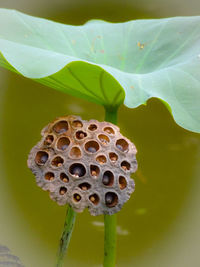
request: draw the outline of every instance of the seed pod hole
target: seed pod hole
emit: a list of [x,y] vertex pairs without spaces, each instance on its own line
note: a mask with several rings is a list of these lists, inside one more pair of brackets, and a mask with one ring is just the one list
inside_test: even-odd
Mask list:
[[118,139],[116,143],[116,146],[119,150],[123,152],[127,152],[128,150],[128,144],[126,140],[124,139]]
[[109,157],[111,161],[112,162],[116,162],[118,159],[118,155],[116,153],[112,152],[109,153]]
[[75,128],[79,128],[83,127],[83,123],[79,120],[75,120],[72,122],[72,126]]
[[104,130],[105,132],[111,135],[114,135],[115,133],[114,129],[110,127],[105,127]]
[[39,165],[44,165],[47,161],[49,157],[48,153],[44,151],[38,151],[35,158],[35,162]]
[[103,145],[107,145],[110,141],[109,137],[103,134],[100,134],[98,137],[101,142]]
[[53,126],[53,130],[58,134],[61,134],[67,132],[68,130],[68,122],[63,120],[62,120],[58,122]]
[[103,155],[99,155],[98,157],[97,155],[96,161],[101,164],[105,164],[107,161],[106,157]]
[[125,177],[121,176],[119,178],[119,186],[121,190],[125,189],[127,186],[127,182]]
[[107,186],[112,186],[114,181],[114,176],[112,172],[111,171],[108,171],[104,172],[102,180],[102,183]]
[[54,136],[53,135],[49,135],[47,136],[46,137],[44,143],[44,145],[50,146],[53,142],[54,140]]
[[61,167],[63,165],[64,161],[64,159],[62,157],[58,156],[57,156],[52,160],[51,164],[56,167]]
[[85,150],[90,153],[96,153],[99,149],[99,144],[95,141],[91,140],[93,141],[88,141],[85,145]]
[[97,194],[93,194],[89,196],[89,200],[95,205],[98,205],[99,201],[100,200],[98,195]]
[[73,176],[77,178],[80,177],[84,176],[86,174],[86,170],[84,166],[82,164],[78,163],[75,163],[71,165],[69,169],[70,174],[74,175]]
[[70,141],[68,137],[63,137],[59,138],[59,139],[57,143],[57,147],[59,150],[63,150],[63,151],[67,149],[70,144]]
[[76,146],[74,147],[72,147],[70,152],[70,156],[71,158],[76,159],[81,158],[82,153],[81,152],[80,148]]
[[112,192],[107,192],[105,196],[105,202],[106,206],[110,208],[115,207],[118,203],[118,197],[116,193]]
[[48,173],[45,173],[45,180],[52,181],[53,181],[55,176],[54,173],[50,172],[46,172]]
[[90,168],[91,177],[92,176],[95,178],[99,175],[100,171],[99,167],[95,165],[91,165]]
[[76,138],[80,140],[85,138],[86,136],[87,138],[87,133],[82,131],[77,131],[76,134]]
[[84,191],[88,190],[92,187],[91,186],[90,184],[85,182],[86,183],[81,183],[79,186],[80,189]]
[[73,197],[75,201],[75,202],[79,202],[81,200],[81,196],[79,194],[75,193],[73,196]]
[[60,175],[60,179],[64,182],[66,183],[69,182],[69,178],[68,177],[65,173],[61,173]]
[[122,169],[125,170],[125,171],[130,170],[130,163],[126,161],[123,161],[121,164]]
[[61,187],[59,191],[59,194],[62,195],[66,194],[67,190],[67,188],[65,187]]
[[97,130],[97,125],[95,124],[90,124],[88,128],[90,131],[94,131]]

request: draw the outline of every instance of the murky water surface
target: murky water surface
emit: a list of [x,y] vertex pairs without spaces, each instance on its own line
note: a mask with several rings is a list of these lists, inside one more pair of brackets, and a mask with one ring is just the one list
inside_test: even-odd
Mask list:
[[[122,133],[134,142],[138,150],[139,169],[133,177],[136,183],[136,191],[118,214],[118,240],[117,267],[178,267],[199,266],[200,260],[198,249],[200,242],[199,224],[200,218],[199,202],[200,198],[200,184],[199,180],[200,168],[200,135],[185,130],[176,125],[168,111],[158,99],[151,99],[146,106],[141,106],[133,110],[122,107],[119,112],[119,124]],[[1,214],[0,225],[0,243],[9,247],[15,255],[19,256],[22,262],[28,267],[53,267],[59,238],[62,230],[66,209],[51,201],[48,194],[36,186],[34,176],[26,166],[27,156],[30,150],[40,138],[40,130],[56,117],[75,113],[85,119],[94,119],[103,120],[104,116],[103,108],[87,102],[55,91],[11,73],[4,72],[4,78],[0,84],[4,89],[4,93],[1,97],[2,102],[1,135],[0,143],[1,149],[1,168],[0,207]],[[103,216],[93,217],[87,211],[78,215],[65,266],[75,267],[94,266],[101,266],[103,255]]]

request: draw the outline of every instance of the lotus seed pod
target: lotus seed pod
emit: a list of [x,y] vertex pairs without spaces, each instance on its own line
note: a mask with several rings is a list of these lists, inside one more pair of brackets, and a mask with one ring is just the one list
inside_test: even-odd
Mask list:
[[50,197],[60,205],[64,205],[68,203],[77,212],[81,212],[87,207],[92,215],[111,214],[118,212],[129,198],[134,189],[134,181],[130,177],[131,173],[135,172],[137,168],[137,163],[135,155],[137,151],[133,143],[123,136],[121,134],[118,127],[108,122],[100,122],[95,120],[85,121],[76,116],[65,116],[57,119],[45,127],[42,131],[42,140],[30,151],[28,162],[28,166],[36,176],[36,182],[42,189],[50,192]]

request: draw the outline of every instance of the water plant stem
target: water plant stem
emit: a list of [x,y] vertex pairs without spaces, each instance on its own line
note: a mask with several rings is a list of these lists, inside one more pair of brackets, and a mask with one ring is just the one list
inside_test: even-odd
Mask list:
[[76,213],[72,208],[69,204],[67,211],[66,216],[64,227],[61,239],[60,238],[60,243],[58,253],[58,255],[56,267],[61,267],[63,264],[63,260],[68,248],[69,243],[71,238],[72,233],[75,222],[76,217]]
[[[104,261],[104,267],[115,267],[116,257],[116,227],[117,219],[116,214],[112,215],[104,215]],[[105,120],[114,124],[117,124],[117,109],[111,111],[105,108]]]

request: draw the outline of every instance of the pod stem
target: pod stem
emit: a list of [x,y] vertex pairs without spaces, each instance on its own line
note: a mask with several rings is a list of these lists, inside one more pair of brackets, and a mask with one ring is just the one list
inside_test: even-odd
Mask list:
[[66,217],[63,230],[62,236],[60,240],[60,243],[58,253],[57,262],[56,267],[62,267],[63,265],[63,260],[68,248],[71,237],[75,222],[76,217],[76,213],[69,204],[67,211],[66,216]]
[[[116,230],[117,218],[116,214],[112,215],[104,215],[104,261],[104,267],[115,267],[116,257],[116,240],[117,242]],[[111,111],[105,108],[105,120],[114,124],[117,124],[117,107],[116,109]]]

